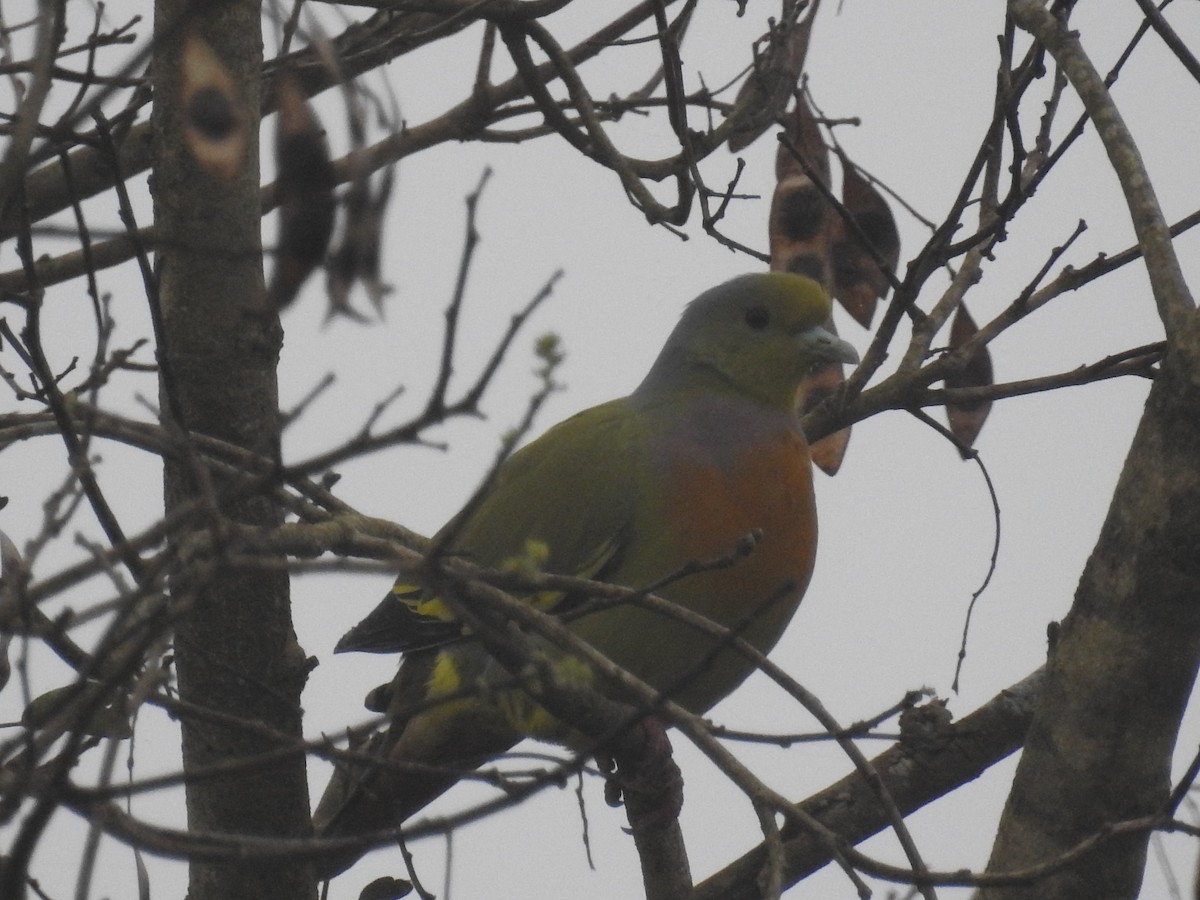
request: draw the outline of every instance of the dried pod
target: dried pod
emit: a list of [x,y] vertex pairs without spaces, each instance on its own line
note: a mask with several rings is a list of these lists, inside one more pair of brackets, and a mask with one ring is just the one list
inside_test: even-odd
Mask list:
[[247,120],[239,100],[234,79],[207,42],[194,31],[183,38],[180,57],[181,75],[181,107],[183,119],[184,142],[201,167],[223,181],[231,181],[242,171],[248,143]]
[[[980,400],[966,403],[945,404],[950,431],[965,446],[973,446],[988,416],[992,405],[990,400]],[[947,388],[987,387],[994,384],[993,368],[989,350],[986,345],[980,347],[971,357],[963,368],[947,376],[944,383]],[[965,305],[961,303],[952,322],[950,337],[950,350],[953,351],[963,346],[977,334],[978,329]]]
[[308,276],[325,258],[333,228],[336,205],[333,191],[336,179],[324,131],[295,78],[289,74],[281,75],[277,85],[278,113],[275,147],[280,218],[276,263],[268,291],[269,300],[277,310],[290,304]]

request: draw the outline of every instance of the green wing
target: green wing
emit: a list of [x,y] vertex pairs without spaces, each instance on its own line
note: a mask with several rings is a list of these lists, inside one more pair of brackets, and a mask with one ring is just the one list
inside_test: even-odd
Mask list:
[[[446,526],[457,532],[448,549],[456,555],[493,568],[531,568],[550,573],[601,579],[619,567],[640,497],[639,467],[645,465],[645,430],[641,418],[621,399],[588,409],[560,423],[514,455],[503,466],[485,498],[464,523],[457,518]],[[357,651],[383,653],[409,652],[443,645],[463,637],[461,627],[442,600],[410,578],[401,578],[376,608],[340,640],[334,652]],[[546,592],[528,600],[556,613],[571,607],[571,598],[557,592]]]

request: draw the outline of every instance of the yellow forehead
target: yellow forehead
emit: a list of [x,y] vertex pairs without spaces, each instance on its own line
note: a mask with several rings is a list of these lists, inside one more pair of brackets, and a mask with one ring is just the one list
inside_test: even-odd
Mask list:
[[763,302],[791,312],[799,319],[811,324],[823,323],[831,313],[831,301],[819,284],[811,278],[786,272],[754,273],[739,279],[747,292],[756,296]]

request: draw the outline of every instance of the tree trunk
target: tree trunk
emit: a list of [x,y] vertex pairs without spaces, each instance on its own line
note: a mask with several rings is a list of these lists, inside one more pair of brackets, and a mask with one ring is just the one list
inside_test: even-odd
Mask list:
[[[265,309],[260,232],[258,142],[262,54],[259,3],[252,0],[189,3],[184,0],[156,0],[153,76],[155,161],[152,180],[159,245],[157,271],[163,327],[159,336],[160,396],[164,419],[270,456],[278,444],[277,360],[282,338],[278,317]],[[250,729],[185,719],[181,725],[184,771],[271,751],[302,738],[300,696],[306,671],[292,628],[286,572],[222,564],[217,571],[185,571],[174,578],[171,591],[187,611],[177,628],[174,651],[182,699],[250,723]],[[187,784],[188,826],[193,831],[303,837],[311,831],[303,753],[291,757]],[[230,122],[216,96],[201,98],[185,110],[182,65],[184,41],[189,34],[202,38],[228,72],[248,144],[233,170],[220,173],[200,166],[185,140],[185,116],[217,136]],[[219,517],[259,525],[279,524],[282,515],[261,485],[198,477],[197,468],[178,456],[165,460],[165,502],[168,515],[190,501],[206,497],[211,506],[194,526],[218,536]],[[265,863],[192,864],[189,900],[296,899],[316,896],[310,871],[295,859]]]
[[[1193,311],[1170,338],[1169,348],[1149,398],[1097,544],[1083,572],[1072,610],[1063,622],[1049,659],[1047,683],[1030,731],[989,864],[990,872],[1013,872],[1053,859],[1107,824],[1160,811],[1169,793],[1170,763],[1180,721],[1200,662],[1200,317]],[[1110,841],[1066,870],[1020,887],[980,891],[985,900],[1074,897],[1111,898],[1138,896],[1149,834],[1143,832]]]

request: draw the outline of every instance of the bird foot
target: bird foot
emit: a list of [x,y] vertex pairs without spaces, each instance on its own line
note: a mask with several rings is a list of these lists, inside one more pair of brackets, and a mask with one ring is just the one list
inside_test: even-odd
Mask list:
[[598,757],[599,766],[606,773],[605,800],[612,806],[625,805],[632,831],[640,831],[666,827],[677,820],[683,801],[683,781],[681,771],[673,759],[673,751],[665,729],[657,718],[647,716],[641,720],[640,741],[635,733],[609,756]]

